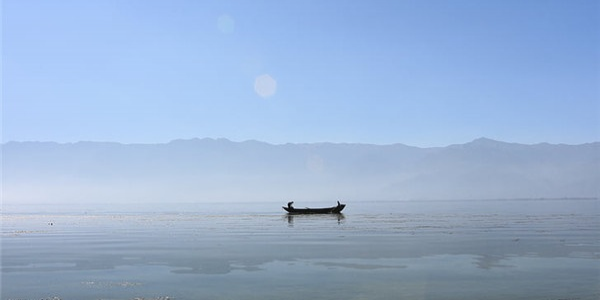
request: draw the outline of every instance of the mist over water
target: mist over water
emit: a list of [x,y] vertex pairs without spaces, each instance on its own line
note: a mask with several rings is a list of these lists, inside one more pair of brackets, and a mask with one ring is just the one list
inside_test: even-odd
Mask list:
[[[469,143],[438,148],[419,148],[402,145],[334,144],[330,143],[274,145],[255,141],[235,142],[223,139],[175,140],[166,144],[129,144],[86,142],[68,144],[24,142],[13,142],[2,145],[3,163],[3,203],[18,206],[25,204],[45,203],[87,205],[102,207],[121,207],[125,202],[138,209],[167,202],[171,204],[206,202],[315,201],[356,200],[483,199],[546,198],[563,197],[598,197],[600,143],[577,145],[524,145],[481,139]],[[201,212],[205,207],[197,207]]]
[[598,199],[567,199],[563,200],[525,200],[366,202],[349,203],[342,215],[309,215],[289,216],[275,203],[215,204],[176,204],[160,207],[118,208],[39,208],[35,213],[14,207],[3,207],[2,242],[2,299],[201,299],[552,299],[597,299],[600,295],[600,214]]

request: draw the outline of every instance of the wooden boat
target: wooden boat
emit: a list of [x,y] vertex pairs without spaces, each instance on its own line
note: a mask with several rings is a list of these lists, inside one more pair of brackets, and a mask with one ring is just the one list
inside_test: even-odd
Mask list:
[[338,205],[337,206],[322,208],[295,208],[292,206],[293,202],[288,203],[288,207],[284,206],[282,208],[288,212],[290,214],[339,214],[344,209],[346,205],[342,204],[338,201]]

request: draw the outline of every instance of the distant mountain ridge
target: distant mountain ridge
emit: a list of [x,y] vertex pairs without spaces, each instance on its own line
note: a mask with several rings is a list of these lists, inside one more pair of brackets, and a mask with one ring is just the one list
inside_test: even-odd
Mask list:
[[600,182],[600,142],[577,145],[549,144],[544,143],[532,145],[508,143],[482,138],[463,144],[451,145],[446,147],[420,148],[399,144],[383,145],[339,143],[272,144],[256,141],[233,142],[226,139],[204,139],[176,140],[163,144],[126,144],[103,142],[56,143],[50,142],[10,142],[2,145],[3,199],[6,203],[69,202],[132,202],[255,201],[283,201],[288,199],[309,201],[360,200],[455,199],[598,197]]

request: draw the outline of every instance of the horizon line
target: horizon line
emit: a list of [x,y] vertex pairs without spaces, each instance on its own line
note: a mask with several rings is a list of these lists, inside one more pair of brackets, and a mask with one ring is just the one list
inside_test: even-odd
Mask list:
[[359,145],[382,146],[403,146],[426,149],[431,148],[441,148],[471,144],[476,143],[493,143],[532,146],[539,145],[558,145],[575,146],[600,143],[600,141],[592,141],[575,144],[542,142],[532,143],[512,142],[483,137],[476,138],[470,141],[459,143],[454,143],[443,146],[420,146],[410,145],[402,142],[388,143],[351,142],[333,142],[329,141],[309,142],[296,142],[274,143],[255,139],[237,140],[233,140],[229,138],[221,137],[217,138],[209,137],[194,137],[192,138],[178,138],[170,140],[166,142],[129,142],[113,141],[91,140],[84,140],[64,142],[43,140],[13,140],[2,142],[2,146],[12,143],[52,143],[62,145],[85,143],[112,144],[127,145],[166,145],[180,142],[201,141],[205,140],[216,141],[223,141],[235,143],[261,143],[275,146],[294,145],[317,145],[321,144],[342,145]]

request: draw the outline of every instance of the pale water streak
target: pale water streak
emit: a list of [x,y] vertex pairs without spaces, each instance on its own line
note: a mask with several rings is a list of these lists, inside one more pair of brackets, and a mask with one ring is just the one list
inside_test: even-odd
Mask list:
[[246,204],[242,206],[208,205],[204,204],[172,206],[167,210],[148,208],[118,212],[100,209],[84,211],[33,213],[4,207],[2,219],[2,299],[596,299],[600,298],[600,220],[597,200],[569,200],[410,202],[371,202],[349,203],[344,215],[286,216],[278,204]]

